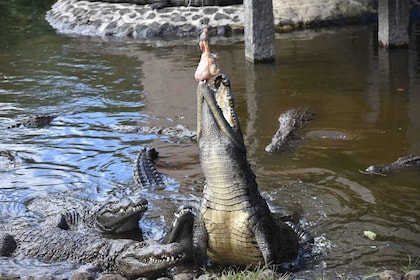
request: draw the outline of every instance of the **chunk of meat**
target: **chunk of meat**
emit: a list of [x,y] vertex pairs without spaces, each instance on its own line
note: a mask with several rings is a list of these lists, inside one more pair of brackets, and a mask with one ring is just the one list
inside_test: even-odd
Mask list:
[[218,57],[210,52],[209,43],[209,39],[208,30],[204,29],[200,35],[199,42],[199,46],[202,53],[200,60],[194,75],[195,80],[198,81],[209,80],[215,76],[220,73],[220,69],[217,63]]

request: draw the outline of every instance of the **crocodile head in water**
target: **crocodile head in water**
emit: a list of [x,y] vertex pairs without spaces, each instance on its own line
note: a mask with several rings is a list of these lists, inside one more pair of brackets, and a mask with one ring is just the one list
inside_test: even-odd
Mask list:
[[[147,246],[142,247],[142,243],[138,243],[123,251],[116,260],[118,268],[122,270],[126,276],[132,276],[145,275],[150,276],[155,273],[172,266],[182,261],[186,261],[192,259],[193,237],[193,231],[194,215],[191,207],[184,206],[179,208],[175,214],[175,218],[171,228],[163,241],[164,244],[158,243],[154,241],[147,241]],[[142,252],[140,258],[138,252]]]
[[135,200],[125,198],[120,200],[108,202],[101,206],[92,218],[93,218],[94,227],[101,231],[111,233],[117,233],[130,231],[138,229],[139,227],[138,223],[144,213],[147,209],[148,203],[146,199],[142,198],[138,198]]
[[148,207],[148,203],[146,199],[142,198],[137,198],[133,200],[128,198],[124,198],[120,200],[111,201],[98,205],[92,205],[90,209],[85,209],[84,211],[80,211],[73,209],[60,214],[55,225],[64,230],[92,229],[97,232],[104,233],[119,233],[133,231],[139,229],[139,221]]
[[142,242],[134,243],[123,251],[119,253],[115,261],[116,272],[120,273],[126,277],[131,278],[142,276],[151,277],[160,273],[164,270],[185,260],[185,255],[183,247],[178,243],[161,244],[155,241],[148,241],[146,242]]

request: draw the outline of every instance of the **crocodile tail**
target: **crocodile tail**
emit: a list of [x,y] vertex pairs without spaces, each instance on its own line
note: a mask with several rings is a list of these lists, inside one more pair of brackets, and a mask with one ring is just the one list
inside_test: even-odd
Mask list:
[[139,186],[143,188],[158,188],[164,186],[163,180],[161,174],[156,170],[155,166],[155,162],[158,157],[158,152],[154,148],[146,147],[141,150],[137,155],[133,169],[133,175],[135,183]]
[[308,244],[313,245],[314,243],[314,239],[312,235],[302,227],[298,224],[294,223],[290,221],[285,221],[285,222],[296,234],[298,238],[299,245],[303,245]]
[[302,269],[310,265],[313,261],[313,255],[312,250],[314,242],[314,239],[312,235],[301,227],[300,225],[293,222],[289,220],[284,221],[296,234],[298,238],[299,247],[298,254],[296,258],[293,262],[286,263],[282,263],[279,268],[283,271],[297,271]]

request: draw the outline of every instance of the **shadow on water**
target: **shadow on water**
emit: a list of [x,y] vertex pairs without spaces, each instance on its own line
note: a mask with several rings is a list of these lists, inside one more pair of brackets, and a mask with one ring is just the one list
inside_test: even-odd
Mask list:
[[[319,238],[321,264],[311,271],[323,270],[332,275],[336,272],[366,273],[373,267],[398,269],[408,256],[419,256],[419,227],[420,175],[418,170],[397,172],[384,177],[359,173],[371,164],[387,164],[404,155],[420,153],[420,84],[419,29],[414,25],[409,49],[388,51],[377,48],[375,26],[350,27],[303,31],[277,35],[276,62],[268,65],[253,65],[244,61],[244,48],[242,40],[216,43],[213,48],[221,58],[221,69],[231,77],[237,110],[248,149],[249,159],[256,173],[261,190],[274,210],[288,214],[297,213],[313,235]],[[5,33],[1,33],[0,60],[0,151],[12,151],[16,161],[0,158],[1,213],[5,220],[29,217],[25,206],[33,197],[67,191],[96,200],[127,196],[144,196],[150,201],[149,209],[140,223],[146,238],[161,239],[174,210],[183,203],[199,204],[203,182],[196,143],[179,143],[161,135],[142,135],[115,129],[119,125],[171,126],[181,123],[194,130],[196,125],[196,84],[192,77],[199,57],[195,38],[174,44],[159,42],[149,44],[128,40],[107,40],[99,38],[69,37],[55,34],[42,19],[42,12],[51,4],[46,0],[27,15],[28,8],[2,3],[0,19]],[[277,119],[280,113],[298,106],[308,106],[318,116],[300,131],[301,138],[281,154],[269,154],[263,151],[278,127]],[[132,179],[132,163],[138,150],[150,144],[156,147],[168,167],[161,169],[168,187],[161,190],[138,190]],[[31,114],[52,113],[59,115],[49,126],[40,129],[26,128],[6,130],[7,126]],[[60,264],[55,267],[35,265],[58,275],[74,268]],[[25,271],[28,263],[1,259],[0,271],[5,270],[8,263]],[[376,232],[377,240],[371,240],[362,235],[364,230]],[[23,8],[25,20],[18,21]]]

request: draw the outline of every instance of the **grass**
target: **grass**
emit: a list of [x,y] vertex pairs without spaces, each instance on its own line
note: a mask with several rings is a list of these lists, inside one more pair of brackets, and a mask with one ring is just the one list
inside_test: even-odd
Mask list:
[[410,271],[413,270],[415,270],[420,268],[420,257],[417,257],[415,261],[413,261],[411,256],[408,256],[408,261],[407,265],[401,265],[400,270],[405,274]]
[[240,270],[233,268],[227,268],[222,271],[220,276],[216,276],[214,273],[211,277],[211,279],[234,280],[266,280],[264,279],[271,280],[289,280],[291,273],[286,273],[282,275],[274,272],[270,270],[268,266],[264,265],[265,266],[258,266],[254,268],[247,267],[245,270]]
[[[340,273],[336,273],[336,277],[332,279],[349,280],[354,279],[354,277],[352,274]],[[372,278],[377,278],[381,273],[376,270],[370,272],[363,276],[362,275],[362,280],[368,280]],[[322,275],[315,275],[314,278],[316,280],[330,280],[330,278],[323,273],[325,272],[322,272]]]
[[[286,273],[282,275],[274,272],[270,270],[268,266],[264,265],[265,266],[258,266],[254,268],[248,267],[244,270],[237,269],[233,268],[226,268],[218,275],[215,273],[210,273],[210,279],[235,280],[287,280],[291,279],[291,273]],[[314,274],[313,279],[316,280],[329,280],[331,279],[348,280],[354,279],[354,275],[347,273],[336,273],[336,276],[332,278],[326,275],[324,271],[322,271],[322,274]],[[405,274],[410,271],[420,269],[420,256],[414,259],[410,256],[408,256],[408,264],[400,266],[400,270]],[[363,280],[377,279],[382,272],[378,272],[378,269],[374,269],[360,278]]]

